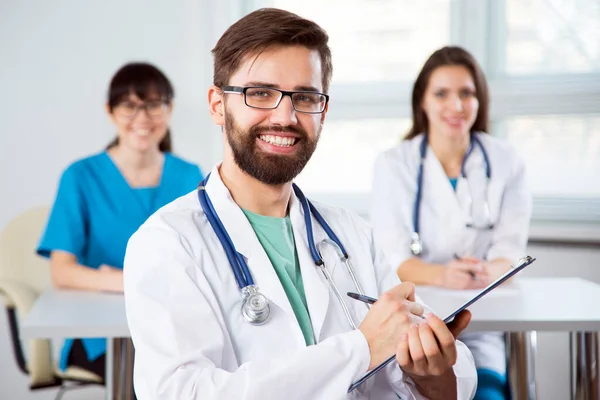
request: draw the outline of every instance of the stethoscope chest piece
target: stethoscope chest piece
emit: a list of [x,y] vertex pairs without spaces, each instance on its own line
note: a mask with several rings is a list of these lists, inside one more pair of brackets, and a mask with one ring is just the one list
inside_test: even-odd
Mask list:
[[[270,307],[268,298],[260,292],[254,281],[250,270],[244,256],[236,250],[232,240],[216,212],[206,191],[206,185],[210,176],[210,174],[198,185],[198,198],[205,215],[223,248],[242,296],[242,303],[240,307],[242,318],[252,325],[260,325],[265,323],[270,315]],[[358,292],[364,294],[358,282],[346,251],[340,240],[315,207],[305,197],[298,187],[294,183],[293,187],[303,209],[310,252],[314,262],[322,271],[343,308],[345,313],[352,328],[357,329],[350,313],[331,275],[327,270],[314,242],[312,227],[311,213],[329,237],[320,244],[329,244],[334,247],[338,256],[345,264]]]
[[417,256],[421,254],[423,249],[422,242],[420,239],[419,234],[415,232],[413,232],[410,246],[410,250],[413,255]]
[[256,286],[250,285],[242,289],[242,294],[245,296],[241,306],[241,314],[246,321],[254,325],[261,325],[267,320],[270,314],[270,308],[268,299],[257,290]]

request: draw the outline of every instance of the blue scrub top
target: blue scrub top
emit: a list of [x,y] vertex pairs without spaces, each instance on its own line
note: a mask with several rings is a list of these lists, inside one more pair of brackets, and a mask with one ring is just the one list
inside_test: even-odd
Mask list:
[[457,184],[458,182],[458,178],[449,178],[450,183],[453,188],[454,191],[456,191]]
[[[164,205],[192,191],[203,178],[203,174],[198,166],[166,153],[160,182],[157,187],[131,188],[106,151],[100,153],[75,162],[64,171],[60,181],[55,201],[37,251],[40,256],[49,257],[53,250],[62,250],[75,255],[80,264],[92,268],[97,268],[103,264],[122,269],[128,240],[147,218]],[[91,362],[106,352],[106,340],[102,338],[81,340]],[[65,370],[73,340],[68,338],[61,352],[60,368]]]

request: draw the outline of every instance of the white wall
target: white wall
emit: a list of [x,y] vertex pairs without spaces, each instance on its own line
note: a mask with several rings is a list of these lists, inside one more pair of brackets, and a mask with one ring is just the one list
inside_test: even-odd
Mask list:
[[[76,0],[30,1],[0,0],[0,231],[15,214],[33,206],[52,203],[60,173],[73,160],[101,150],[112,138],[115,131],[103,112],[109,81],[119,67],[128,61],[147,61],[155,64],[172,80],[176,94],[172,125],[176,153],[209,169],[222,156],[221,134],[208,117],[206,94],[212,79],[212,59],[210,51],[224,27],[230,24],[238,11],[228,8],[227,2],[215,2],[208,0],[106,0],[99,2],[83,2]],[[55,390],[46,390],[32,394],[27,391],[27,380],[17,372],[9,343],[6,319],[3,313],[0,317],[0,399],[53,399]],[[103,390],[89,391],[89,398],[101,398]],[[74,392],[65,398],[82,398],[84,392]]]
[[125,1],[113,0],[92,3],[75,1],[33,1],[3,0],[0,4],[0,113],[3,117],[0,132],[0,180],[3,190],[0,212],[0,229],[15,214],[34,205],[47,204],[52,201],[60,172],[73,160],[100,150],[112,139],[115,130],[106,117],[104,107],[109,81],[118,68],[126,62],[137,60],[150,61],[164,71],[174,84],[176,94],[172,125],[176,153],[208,169],[220,156],[220,134],[208,118],[206,94],[212,76],[212,61],[209,46],[215,42],[212,33],[214,21],[210,16],[214,10],[209,0],[152,1],[132,0]]

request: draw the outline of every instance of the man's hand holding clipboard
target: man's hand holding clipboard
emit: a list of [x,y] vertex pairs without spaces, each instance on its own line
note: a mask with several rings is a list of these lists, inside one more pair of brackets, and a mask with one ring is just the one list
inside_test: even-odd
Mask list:
[[[528,266],[537,259],[530,256],[526,256],[518,260],[518,262],[511,269],[484,288],[483,290],[449,315],[443,321],[455,338],[464,330],[470,321],[470,314],[468,311],[464,312],[467,308],[500,285]],[[397,358],[397,355],[393,355],[371,370],[355,383],[350,386],[347,392],[351,392],[390,363]],[[376,299],[354,293],[348,293],[349,296],[357,300],[373,304],[378,300]],[[438,345],[444,347],[447,338],[442,338],[443,343],[440,343],[440,338],[436,338]],[[405,365],[410,364],[411,360],[399,360],[398,361],[400,365]],[[435,326],[440,318],[432,317],[433,321],[427,323]],[[399,348],[404,344],[400,343]],[[448,330],[443,330],[445,334]],[[444,353],[442,348],[442,354]]]

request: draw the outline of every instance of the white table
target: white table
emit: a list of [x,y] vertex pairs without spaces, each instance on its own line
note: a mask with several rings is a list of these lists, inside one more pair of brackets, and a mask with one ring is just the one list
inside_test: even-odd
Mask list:
[[[518,278],[511,285],[499,288],[470,307],[473,317],[468,331],[505,331],[509,332],[550,331],[571,332],[573,342],[573,399],[593,398],[590,394],[598,377],[597,373],[596,352],[588,350],[585,346],[593,346],[600,330],[600,285],[577,278]],[[110,376],[123,376],[123,362],[111,362],[113,343],[122,346],[122,339],[129,336],[122,295],[58,290],[48,290],[39,297],[31,311],[21,322],[21,338],[26,339],[41,338],[58,339],[66,337],[105,337],[110,339],[107,351],[107,398],[115,398],[110,382]],[[445,316],[472,297],[475,292],[463,291],[459,292],[427,287],[418,287],[417,294],[440,315]],[[121,381],[123,388],[132,389],[130,376]],[[112,367],[117,373],[113,374]]]
[[126,340],[130,335],[126,319],[123,295],[120,294],[48,289],[41,294],[28,314],[20,323],[20,335],[22,340],[31,339],[49,339],[60,340],[64,338],[107,338],[106,367],[106,399],[123,399],[131,397],[132,390],[131,375],[132,354],[126,355],[129,347]]
[[[572,383],[571,391],[573,399],[584,399],[597,398],[598,394],[598,331],[600,331],[600,285],[578,278],[533,278],[517,277],[514,281],[490,293],[469,308],[472,313],[472,320],[466,331],[545,332],[569,332],[571,339],[571,375]],[[478,291],[457,291],[423,286],[417,288],[417,294],[443,318],[475,295]]]

